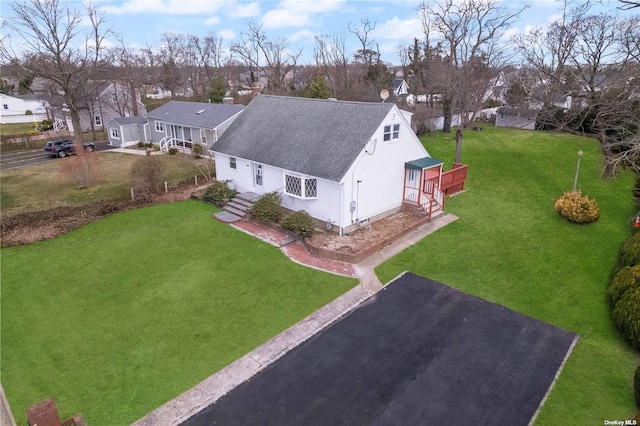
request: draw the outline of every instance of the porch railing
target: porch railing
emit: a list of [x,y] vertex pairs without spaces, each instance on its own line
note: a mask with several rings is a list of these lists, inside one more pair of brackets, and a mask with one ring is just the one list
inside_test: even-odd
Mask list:
[[180,151],[190,153],[193,145],[192,141],[187,141],[172,137],[167,136],[160,140],[159,144],[160,150],[164,151],[168,151],[169,148],[174,148]]
[[444,212],[444,205],[445,197],[444,193],[435,186],[432,181],[428,186],[425,182],[425,191],[420,191],[420,188],[405,186],[404,200],[415,204],[419,206],[427,213],[429,218],[431,218],[433,214],[438,207]]
[[440,189],[446,194],[450,194],[464,190],[464,185],[467,175],[468,167],[466,164],[454,163],[452,170],[447,171],[442,173],[441,184]]

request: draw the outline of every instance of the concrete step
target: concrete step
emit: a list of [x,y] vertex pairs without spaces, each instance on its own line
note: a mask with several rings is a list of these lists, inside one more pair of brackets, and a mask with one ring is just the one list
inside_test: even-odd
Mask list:
[[225,211],[235,215],[242,218],[243,217],[246,215],[246,211],[240,210],[229,204],[227,204],[223,209],[223,211]]
[[249,204],[246,202],[242,200],[237,200],[233,199],[226,205],[236,209],[245,212],[245,213],[253,207],[253,204]]
[[254,193],[255,192],[247,192],[243,193],[237,194],[235,198],[246,201],[252,203],[253,203],[262,197],[262,195]]
[[227,211],[223,210],[214,214],[214,218],[224,223],[233,223],[242,220],[242,217],[236,215]]

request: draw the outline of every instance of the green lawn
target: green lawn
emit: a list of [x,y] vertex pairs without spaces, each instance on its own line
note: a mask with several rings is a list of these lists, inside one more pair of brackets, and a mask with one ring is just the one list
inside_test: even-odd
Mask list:
[[[120,199],[130,197],[130,173],[134,163],[140,157],[136,155],[111,152],[100,152],[95,154],[98,161],[99,180],[95,185],[87,189],[79,190],[63,173],[63,167],[72,158],[57,159],[34,165],[0,171],[0,211],[3,216],[9,216],[28,211],[45,210],[49,208],[64,205],[76,206],[107,198]],[[201,173],[196,165],[205,159],[194,160],[192,156],[182,154],[173,156],[160,156],[166,167],[165,178],[171,186],[180,181]]]
[[63,417],[81,412],[90,425],[125,424],[136,420],[245,354],[354,286],[357,281],[320,272],[291,262],[276,248],[212,219],[213,206],[191,200],[116,214],[49,241],[2,250],[1,372],[2,382],[18,422],[26,424],[25,409],[46,397],[53,396]]
[[[466,193],[447,199],[446,210],[460,218],[378,267],[376,271],[382,282],[386,282],[406,270],[431,278],[525,314],[580,334],[581,338],[539,416],[536,425],[601,424],[606,419],[631,419],[635,410],[632,386],[633,373],[640,360],[638,354],[627,348],[613,327],[605,300],[605,290],[623,241],[630,235],[632,222],[636,209],[631,201],[632,175],[624,173],[614,180],[601,180],[602,158],[598,146],[592,139],[549,133],[496,129],[486,126],[482,132],[466,132],[462,157],[469,166]],[[583,151],[578,187],[600,204],[601,216],[597,223],[586,225],[570,224],[553,211],[554,202],[564,191],[572,189],[579,149]],[[454,153],[454,140],[439,133],[422,139],[430,154],[450,164]]]

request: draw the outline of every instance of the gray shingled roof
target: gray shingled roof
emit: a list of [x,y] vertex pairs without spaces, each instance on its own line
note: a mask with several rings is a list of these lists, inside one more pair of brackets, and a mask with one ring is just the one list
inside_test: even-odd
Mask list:
[[244,109],[244,105],[203,103],[195,102],[175,101],[173,100],[147,113],[147,117],[185,126],[211,129],[215,128]]
[[110,120],[108,121],[113,121],[120,125],[144,124],[148,123],[146,117],[138,116],[133,116],[131,117],[117,117]]
[[394,105],[389,103],[367,103],[258,95],[213,146],[213,151],[333,181],[340,181]]

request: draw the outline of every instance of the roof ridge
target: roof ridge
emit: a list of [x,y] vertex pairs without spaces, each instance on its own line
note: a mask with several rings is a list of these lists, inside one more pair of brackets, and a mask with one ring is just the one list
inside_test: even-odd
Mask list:
[[265,94],[261,94],[257,96],[274,98],[279,99],[288,99],[305,101],[322,102],[336,102],[345,104],[372,105],[389,105],[393,106],[396,105],[395,103],[379,102],[351,101],[353,100],[340,100],[331,98],[327,99],[321,98],[311,98],[288,96],[284,96]]

